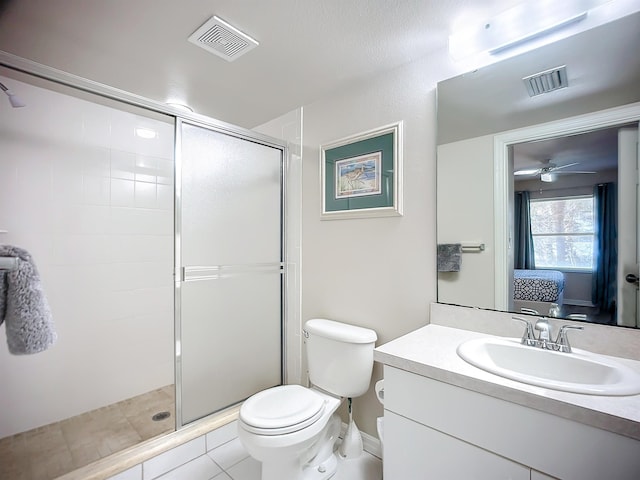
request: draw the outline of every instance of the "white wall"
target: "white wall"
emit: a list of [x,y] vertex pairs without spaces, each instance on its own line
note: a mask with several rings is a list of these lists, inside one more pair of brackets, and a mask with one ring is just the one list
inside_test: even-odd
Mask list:
[[[12,356],[7,351],[5,329],[0,327],[0,424],[0,438],[68,417],[173,383],[173,124],[136,115],[1,77],[29,106],[12,110],[6,101],[0,103],[0,228],[10,232],[0,235],[0,242],[20,246],[30,251],[35,259],[52,312],[59,340],[50,350],[32,356]],[[159,133],[156,140],[144,140],[133,135],[136,126],[151,127]]]
[[[304,110],[302,201],[302,321],[315,317],[324,317],[374,329],[378,333],[378,346],[429,322],[429,302],[436,300],[435,239],[435,87],[437,81],[432,64],[425,60],[412,63],[382,76],[359,83],[330,97],[307,106]],[[319,146],[323,144],[400,120],[404,121],[404,217],[320,221]],[[360,429],[375,435],[375,418],[383,412],[373,393],[373,383],[382,377],[382,369],[376,364],[371,390],[364,397],[354,400],[354,417]]]

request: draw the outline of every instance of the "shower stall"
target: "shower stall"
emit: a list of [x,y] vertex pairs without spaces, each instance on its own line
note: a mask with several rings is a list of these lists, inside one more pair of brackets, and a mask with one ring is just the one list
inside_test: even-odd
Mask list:
[[[286,316],[296,316],[296,292],[286,295],[299,264],[287,258],[285,192],[287,172],[292,163],[286,142],[196,115],[184,115],[156,103],[93,85],[78,85],[60,72],[38,71],[36,75],[0,65],[0,79],[28,105],[14,110],[7,102],[0,107],[0,243],[22,246],[34,256],[53,315],[58,341],[50,350],[31,356],[9,355],[4,330],[0,326],[0,410],[11,413],[0,416],[0,458],[7,459],[7,448],[21,460],[0,465],[0,477],[34,467],[28,463],[43,461],[57,464],[54,477],[155,436],[161,435],[238,403],[255,392],[284,382],[284,347],[288,336]],[[91,421],[117,431],[125,424],[137,427],[127,438],[109,441],[83,420],[88,411]],[[69,431],[85,433],[70,443]],[[143,398],[142,407],[132,407],[134,398]],[[164,426],[157,427],[151,417],[162,420]],[[39,434],[51,426],[53,433]],[[50,451],[61,451],[53,460]],[[98,413],[108,417],[98,422]],[[22,443],[29,452],[19,452]]]

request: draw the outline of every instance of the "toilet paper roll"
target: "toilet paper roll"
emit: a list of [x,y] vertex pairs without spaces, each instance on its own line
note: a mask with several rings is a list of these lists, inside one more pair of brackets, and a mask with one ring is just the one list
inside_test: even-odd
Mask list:
[[384,418],[382,417],[377,417],[377,421],[376,422],[378,437],[380,441],[381,445],[381,447],[383,447],[384,441]]
[[376,382],[374,388],[376,396],[380,403],[384,405],[384,380],[378,380],[380,381]]

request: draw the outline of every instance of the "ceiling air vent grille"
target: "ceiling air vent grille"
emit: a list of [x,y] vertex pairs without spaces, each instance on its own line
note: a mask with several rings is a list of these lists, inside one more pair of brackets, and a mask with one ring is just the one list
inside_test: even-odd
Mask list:
[[566,66],[562,66],[551,69],[528,76],[523,79],[529,95],[532,97],[567,87],[568,83],[566,71]]
[[224,21],[218,17],[213,16],[187,39],[192,43],[231,62],[259,45],[257,41]]

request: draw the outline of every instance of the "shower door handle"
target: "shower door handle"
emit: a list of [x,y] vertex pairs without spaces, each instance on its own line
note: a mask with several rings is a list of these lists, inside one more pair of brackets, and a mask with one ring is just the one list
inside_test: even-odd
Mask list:
[[634,284],[637,286],[640,284],[640,277],[634,274],[627,274],[625,278],[626,282]]
[[236,265],[220,265],[198,266],[183,266],[181,269],[181,281],[184,282],[208,280],[217,280],[227,278],[247,275],[280,273],[280,275],[284,275],[284,262],[274,262],[272,263],[260,263]]

